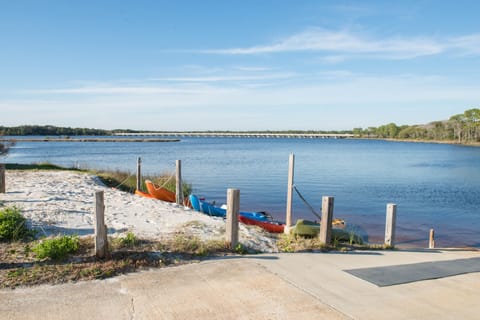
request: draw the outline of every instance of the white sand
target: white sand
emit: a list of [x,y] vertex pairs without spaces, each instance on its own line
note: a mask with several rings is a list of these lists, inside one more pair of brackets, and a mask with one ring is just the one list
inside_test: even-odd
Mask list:
[[[221,218],[214,218],[182,206],[153,199],[144,198],[104,186],[96,176],[82,173],[63,171],[26,171],[8,170],[6,174],[6,194],[0,194],[0,201],[6,206],[15,206],[21,209],[22,213],[28,220],[32,227],[38,229],[42,235],[61,234],[71,234],[86,235],[94,233],[94,204],[95,191],[103,190],[105,194],[105,220],[109,234],[118,234],[130,231],[140,237],[152,239],[160,239],[171,236],[178,232],[197,236],[203,239],[225,239],[225,220]],[[273,252],[277,250],[273,240],[257,228],[240,224],[240,242],[245,245],[266,252]]]

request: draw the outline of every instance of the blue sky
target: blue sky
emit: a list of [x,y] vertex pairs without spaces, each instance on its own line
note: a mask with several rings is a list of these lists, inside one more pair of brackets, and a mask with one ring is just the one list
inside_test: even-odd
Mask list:
[[413,124],[445,119],[472,107],[480,107],[480,1],[289,1],[285,0],[199,1],[96,1],[0,0],[0,125],[45,124],[109,129],[120,128],[155,130],[284,130],[290,129],[339,130],[381,125],[386,123]]

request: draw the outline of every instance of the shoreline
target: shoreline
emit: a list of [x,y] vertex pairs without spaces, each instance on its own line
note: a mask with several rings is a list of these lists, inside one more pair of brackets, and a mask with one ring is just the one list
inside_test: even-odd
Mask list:
[[464,143],[459,142],[454,140],[431,140],[417,139],[419,140],[413,139],[408,139],[386,138],[374,138],[358,137],[354,137],[356,138],[351,138],[349,139],[366,140],[388,141],[393,142],[400,142],[421,143],[442,144],[446,144],[451,145],[469,147],[480,147],[480,142]]
[[163,139],[149,138],[144,139],[134,138],[131,139],[127,138],[29,138],[23,139],[6,139],[0,140],[1,141],[9,142],[13,143],[18,142],[177,142],[182,141],[179,139],[167,139],[161,138]]

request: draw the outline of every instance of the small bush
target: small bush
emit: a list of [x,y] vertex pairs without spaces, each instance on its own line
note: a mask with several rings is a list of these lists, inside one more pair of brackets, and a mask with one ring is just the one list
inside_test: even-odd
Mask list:
[[134,233],[130,232],[128,232],[125,237],[122,237],[118,238],[118,242],[120,247],[133,247],[138,241],[138,240]]
[[65,258],[68,254],[76,252],[79,248],[79,241],[78,236],[63,236],[56,238],[52,238],[44,240],[33,248],[32,251],[36,253],[37,258],[40,259],[49,258],[55,260],[60,260]]
[[0,241],[14,241],[19,240],[31,235],[31,233],[26,226],[26,220],[21,214],[19,209],[15,207],[9,207],[0,209]]

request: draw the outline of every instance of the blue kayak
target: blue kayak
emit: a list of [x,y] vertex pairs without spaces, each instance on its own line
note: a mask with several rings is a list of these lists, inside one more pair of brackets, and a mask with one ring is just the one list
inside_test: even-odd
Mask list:
[[[193,209],[197,211],[202,212],[211,216],[226,217],[226,209],[222,208],[201,200],[195,195],[190,195],[190,201]],[[271,218],[266,213],[262,212],[239,212],[240,216],[259,221],[269,221]]]

